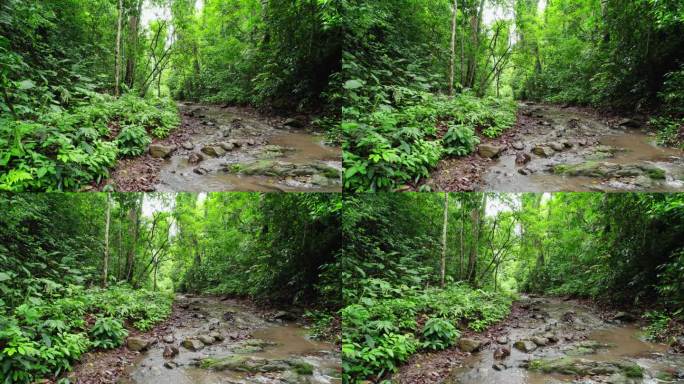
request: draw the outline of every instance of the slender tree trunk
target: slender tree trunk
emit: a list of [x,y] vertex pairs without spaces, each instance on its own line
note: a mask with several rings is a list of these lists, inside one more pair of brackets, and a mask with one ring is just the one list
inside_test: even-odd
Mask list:
[[471,211],[472,239],[472,243],[470,251],[468,266],[468,281],[474,285],[476,273],[475,272],[476,266],[476,262],[478,255],[479,236],[480,216],[479,218],[480,213],[479,206],[475,206]]
[[102,286],[106,288],[107,284],[109,255],[109,233],[111,213],[111,194],[107,192],[107,202],[105,218],[104,250],[103,271],[103,277]]
[[123,0],[119,0],[118,9],[118,15],[117,32],[115,52],[115,96],[119,97],[120,93],[120,87],[121,59],[121,35],[122,31],[123,9]]
[[448,216],[448,192],[445,192],[444,203],[443,221],[442,242],[441,267],[441,287],[443,288],[445,285],[445,274],[446,262],[447,240]]
[[136,62],[138,50],[139,32],[140,17],[142,10],[142,0],[138,0],[136,5],[134,4],[133,10],[129,17],[129,27],[128,46],[125,81],[129,89],[133,88],[135,81],[135,76]]
[[451,48],[450,67],[449,93],[453,97],[454,95],[454,79],[455,73],[456,43],[456,30],[457,32],[456,24],[457,22],[458,0],[454,0],[452,20]]
[[129,283],[132,283],[133,277],[133,273],[136,249],[137,247],[137,241],[139,221],[138,214],[138,201],[136,200],[133,206],[129,212],[129,218],[130,224],[129,235],[131,243],[128,254],[127,263],[127,273],[126,278]]
[[461,200],[460,208],[461,214],[460,240],[460,254],[459,275],[459,279],[462,280],[463,278],[463,270],[465,255],[464,233],[465,221],[465,211],[463,205],[463,201]]

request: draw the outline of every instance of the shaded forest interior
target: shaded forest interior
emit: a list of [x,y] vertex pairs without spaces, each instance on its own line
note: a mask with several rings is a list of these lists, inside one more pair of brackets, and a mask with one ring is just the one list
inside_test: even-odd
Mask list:
[[344,113],[346,187],[354,191],[389,190],[419,185],[419,180],[428,178],[441,159],[466,156],[476,151],[479,143],[498,138],[516,125],[516,101],[552,103],[561,106],[592,106],[603,112],[621,113],[634,118],[656,134],[661,145],[681,146],[684,135],[684,69],[684,43],[680,37],[684,27],[684,6],[681,1],[553,0],[451,0],[381,1],[351,3],[347,8],[348,36],[343,58],[346,95]]
[[[389,377],[415,353],[444,350],[456,345],[460,335],[481,333],[509,316],[512,301],[522,293],[533,293],[573,298],[585,298],[612,308],[626,308],[647,319],[646,336],[654,340],[671,342],[682,332],[683,310],[684,220],[684,200],[681,194],[603,194],[593,193],[517,194],[488,193],[370,194],[345,197],[342,229],[345,237],[343,260],[343,294],[345,306],[342,310],[344,369],[345,377],[351,381],[367,379],[380,381]],[[421,377],[429,382],[429,369]]]
[[85,0],[34,1],[10,0],[0,4],[0,178],[0,190],[23,191],[78,190],[89,184],[107,179],[118,160],[141,156],[153,140],[166,139],[181,123],[175,100],[228,105],[248,105],[266,111],[290,113],[316,113],[316,128],[327,132],[333,137],[340,106],[332,85],[340,69],[341,37],[339,6],[333,1],[312,0],[293,2],[250,0]]
[[6,383],[27,383],[42,379],[54,379],[69,370],[73,362],[90,349],[103,350],[120,347],[128,334],[148,331],[170,315],[174,292],[179,292],[252,298],[256,302],[309,309],[309,319],[320,330],[328,329],[341,302],[339,287],[339,265],[341,196],[337,194],[131,194],[28,194],[0,196],[0,307],[0,375]]

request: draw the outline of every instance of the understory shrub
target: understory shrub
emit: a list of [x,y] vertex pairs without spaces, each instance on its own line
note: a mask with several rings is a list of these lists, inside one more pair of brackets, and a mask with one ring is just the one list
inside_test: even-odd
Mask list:
[[[71,369],[71,364],[91,347],[113,348],[122,344],[128,333],[123,324],[130,321],[138,330],[146,330],[169,315],[171,310],[172,296],[155,292],[131,289],[124,286],[117,286],[107,289],[90,288],[86,290],[83,286],[70,285],[58,290],[64,295],[46,300],[36,297],[31,297],[24,303],[11,310],[0,313],[0,377],[3,383],[30,383],[48,379],[55,379],[62,373]],[[90,315],[97,317],[93,325],[89,327],[87,319]]]
[[[355,382],[359,380],[381,380],[385,375],[396,371],[412,354],[421,349],[444,349],[454,344],[460,335],[456,325],[469,328],[475,331],[481,331],[506,317],[509,313],[511,298],[504,295],[471,288],[464,284],[456,284],[443,289],[435,288],[422,290],[417,287],[393,286],[384,281],[369,281],[363,286],[370,287],[357,302],[342,309],[343,335],[343,366],[345,382]],[[417,321],[423,316],[429,317],[420,331]]]
[[[489,98],[480,98],[464,93],[453,98],[398,86],[384,87],[384,93],[388,99],[381,102],[368,113],[363,113],[364,105],[371,104],[370,96],[361,96],[360,91],[364,86],[363,82],[351,80],[345,85],[359,106],[344,109],[345,120],[342,124],[345,173],[345,187],[357,192],[368,191],[393,190],[407,183],[416,183],[421,179],[429,177],[431,171],[443,156],[466,156],[475,150],[479,141],[478,134],[491,138],[497,137],[514,124],[516,119],[516,107],[512,101]],[[441,139],[437,127],[441,124],[447,125],[448,130]],[[369,87],[375,90],[381,86]]]
[[26,191],[65,191],[76,190],[92,182],[99,182],[109,177],[109,170],[120,156],[136,156],[144,153],[151,140],[150,135],[161,138],[166,137],[180,122],[178,112],[171,100],[145,99],[129,94],[116,99],[110,96],[84,90],[87,94],[80,104],[68,110],[56,108],[50,112],[15,120],[8,117],[0,117],[0,190],[19,192]]

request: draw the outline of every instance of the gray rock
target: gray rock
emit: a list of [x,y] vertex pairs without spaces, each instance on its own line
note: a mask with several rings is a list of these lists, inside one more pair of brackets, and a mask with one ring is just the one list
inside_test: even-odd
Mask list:
[[541,157],[552,157],[555,152],[551,147],[538,145],[531,152]]
[[168,157],[177,149],[176,146],[171,145],[155,144],[150,144],[149,151],[150,155],[154,158],[164,158]]
[[461,338],[458,343],[458,348],[465,352],[475,352],[479,350],[482,345],[481,341],[469,338]]
[[187,150],[192,150],[195,148],[195,144],[191,141],[186,141],[181,144],[182,148],[183,148]]
[[127,340],[127,348],[132,351],[144,351],[148,349],[151,344],[150,340],[139,337],[129,337]]
[[283,126],[287,127],[296,128],[302,128],[306,126],[306,121],[305,117],[301,116],[295,116],[297,117],[287,118],[283,124]]
[[493,355],[494,358],[497,359],[503,359],[510,355],[510,349],[507,347],[498,347],[495,351]]
[[216,341],[220,342],[225,340],[225,338],[221,333],[217,332],[213,332],[209,333],[210,338],[211,337]]
[[506,366],[503,364],[500,363],[492,365],[492,368],[498,371],[502,371],[506,369]]
[[203,147],[201,151],[206,154],[213,157],[219,157],[225,155],[225,151],[221,146],[215,145],[217,146],[208,145]]
[[173,369],[179,366],[178,365],[176,362],[172,361],[168,361],[164,363],[164,367],[168,369]]
[[200,341],[206,345],[210,345],[214,343],[215,341],[214,337],[213,337],[209,335],[200,335],[198,338]]
[[188,163],[191,164],[198,164],[204,160],[204,156],[200,153],[194,152],[190,154],[188,158]]
[[296,315],[295,317],[292,313],[285,311],[279,311],[275,313],[272,318],[274,319],[287,320],[296,320]]
[[205,168],[201,167],[197,167],[193,169],[193,172],[198,175],[205,175],[209,173],[209,171]]
[[165,346],[163,353],[163,357],[168,358],[169,358],[173,357],[179,354],[179,349],[175,346]]
[[533,342],[530,340],[521,340],[514,343],[514,347],[520,351],[528,353],[533,351],[537,349],[537,345]]
[[531,161],[531,157],[529,154],[525,153],[518,153],[516,156],[516,161],[515,161],[517,165],[522,165],[526,164]]
[[618,122],[618,126],[624,127],[627,128],[640,128],[644,125],[641,122],[634,119],[628,118],[624,118],[626,119],[623,119]]
[[519,141],[512,144],[512,147],[517,150],[523,150],[525,147],[524,143],[523,143]]
[[504,149],[504,147],[502,146],[486,144],[481,144],[478,148],[478,152],[480,156],[487,158],[494,158],[498,156]]
[[552,142],[554,143],[550,143],[550,147],[554,150],[558,152],[564,151],[565,147],[562,143],[556,142]]
[[534,336],[536,337],[532,337],[532,342],[533,342],[538,346],[546,346],[548,343],[548,339],[547,339],[544,337]]
[[220,143],[221,148],[225,150],[226,151],[231,151],[235,149],[236,147],[235,143],[233,142],[224,142]]
[[174,336],[172,335],[166,335],[161,339],[166,343],[173,343],[175,340]]
[[632,315],[626,312],[618,312],[613,318],[613,320],[618,320],[626,322],[632,322],[636,320],[636,318]]
[[521,168],[517,170],[518,173],[525,176],[530,175],[532,173],[530,169],[528,168]]
[[507,344],[509,342],[509,338],[506,336],[501,336],[496,339],[496,341],[497,343],[502,344]]
[[203,343],[199,340],[195,338],[188,338],[183,341],[181,345],[187,349],[191,350],[192,351],[196,351],[200,350],[204,347],[204,343]]

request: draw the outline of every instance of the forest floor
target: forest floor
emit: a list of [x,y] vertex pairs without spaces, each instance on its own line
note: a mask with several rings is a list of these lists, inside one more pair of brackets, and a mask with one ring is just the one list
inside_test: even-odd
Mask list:
[[[412,357],[393,378],[399,383],[490,384],[539,384],[575,382],[581,377],[583,383],[631,383],[684,382],[684,355],[675,353],[667,345],[647,342],[642,339],[638,327],[633,321],[638,317],[634,314],[600,309],[585,302],[546,297],[524,297],[519,301],[515,302],[507,319],[480,334],[465,333],[459,341],[468,340],[477,348],[469,354],[456,347],[437,352],[419,354]],[[645,380],[634,378],[642,374]]]
[[173,311],[169,319],[149,332],[128,335],[127,345],[113,350],[87,353],[68,376],[76,384],[102,384],[106,383],[141,384],[163,383],[170,384],[208,384],[217,382],[235,384],[295,384],[299,383],[332,384],[341,383],[341,360],[339,348],[333,344],[313,340],[306,336],[307,330],[296,311],[283,311],[259,308],[249,301],[202,296],[177,296],[173,306]]
[[341,192],[341,148],[327,146],[323,133],[312,131],[308,116],[298,116],[287,119],[264,116],[249,108],[181,103],[179,107],[182,115],[182,124],[165,139],[154,141],[148,153],[140,157],[121,161],[112,174],[111,182],[117,191],[159,191],[163,192],[182,191],[198,192],[217,191],[285,191]]
[[470,191],[474,190],[508,192],[599,191],[646,191],[661,192],[684,191],[684,151],[656,146],[655,134],[646,130],[644,117],[624,118],[619,116],[602,114],[592,109],[532,103],[520,104],[517,124],[497,139],[485,139],[481,145],[488,146],[488,154],[496,154],[491,158],[475,153],[467,157],[443,160],[425,183],[434,191]]

